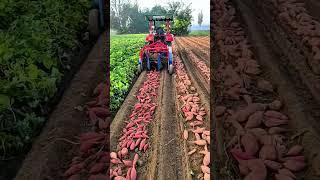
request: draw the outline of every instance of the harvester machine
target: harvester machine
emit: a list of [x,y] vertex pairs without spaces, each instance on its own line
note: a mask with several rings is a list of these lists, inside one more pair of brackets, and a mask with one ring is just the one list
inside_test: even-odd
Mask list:
[[[170,22],[173,21],[173,15],[146,15],[145,18],[149,23],[149,33],[146,37],[145,44],[140,50],[138,65],[138,71],[141,72],[144,70],[150,70],[155,67],[159,71],[164,68],[167,68],[169,74],[172,74],[174,69],[173,64],[172,43],[174,39],[173,35],[170,32]],[[156,27],[156,22],[162,21],[162,26],[161,24]],[[163,26],[166,26],[164,31]]]

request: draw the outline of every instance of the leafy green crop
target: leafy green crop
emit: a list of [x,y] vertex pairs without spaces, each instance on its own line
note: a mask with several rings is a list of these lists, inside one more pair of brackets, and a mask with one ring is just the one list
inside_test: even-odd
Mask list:
[[0,131],[0,155],[17,152],[26,145],[32,142],[32,138],[37,134],[44,121],[43,115],[46,111],[44,107],[56,93],[63,74],[71,63],[62,58],[64,54],[71,54],[79,44],[78,38],[79,34],[87,25],[87,17],[90,6],[90,0],[31,0],[27,1],[21,0],[4,0],[0,2],[0,19],[6,19],[0,23]]
[[124,100],[126,94],[127,94],[133,79],[136,75],[140,48],[142,47],[144,43],[145,36],[146,35],[142,34],[130,35],[119,35],[111,36],[110,51],[110,90],[111,104],[110,108],[113,112],[118,109]]

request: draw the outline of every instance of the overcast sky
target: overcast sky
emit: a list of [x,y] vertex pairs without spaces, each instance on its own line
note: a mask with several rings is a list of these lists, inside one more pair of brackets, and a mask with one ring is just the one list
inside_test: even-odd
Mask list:
[[[198,19],[198,14],[202,9],[203,15],[203,21],[202,25],[209,25],[210,23],[210,0],[182,0],[187,4],[192,3],[191,6],[191,7],[193,11],[192,15],[193,17],[192,25],[198,25],[197,21]],[[175,1],[173,0],[137,0],[138,3],[141,8],[151,8],[156,5],[160,5],[165,6],[168,2]],[[134,0],[131,1],[134,2]]]

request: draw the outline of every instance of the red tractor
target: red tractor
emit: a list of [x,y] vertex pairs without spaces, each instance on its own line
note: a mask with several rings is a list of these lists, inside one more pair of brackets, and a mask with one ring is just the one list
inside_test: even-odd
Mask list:
[[[149,33],[146,38],[146,42],[145,46],[140,49],[139,59],[138,64],[138,71],[140,72],[144,70],[144,69],[151,70],[151,66],[155,66],[159,72],[163,66],[167,66],[169,74],[173,74],[173,64],[172,45],[172,41],[174,40],[173,36],[170,32],[170,21],[173,21],[173,15],[158,16],[160,15],[148,15],[144,17],[149,21]],[[165,32],[161,26],[155,27],[157,21],[165,21],[165,27],[166,31]]]

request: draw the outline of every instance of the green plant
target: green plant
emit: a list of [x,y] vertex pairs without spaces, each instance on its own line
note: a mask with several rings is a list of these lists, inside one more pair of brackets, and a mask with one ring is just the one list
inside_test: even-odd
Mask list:
[[110,60],[110,84],[111,82],[110,91],[110,97],[111,99],[110,108],[113,112],[118,109],[124,100],[125,96],[128,92],[132,81],[136,74],[137,70],[137,64],[139,56],[139,49],[143,46],[144,42],[145,34],[139,34],[137,35],[116,35],[111,37]]
[[57,90],[63,74],[70,66],[70,62],[68,58],[63,58],[67,54],[71,54],[80,44],[78,40],[79,33],[86,27],[87,16],[91,1],[87,0],[72,0],[68,1],[62,0],[43,0],[37,1],[33,0],[27,1],[17,0],[19,1],[5,0],[0,2],[0,17],[7,21],[0,23],[0,128],[0,151],[4,154],[18,152],[24,147],[32,142],[33,137],[37,135],[44,121],[44,116],[46,112],[46,108],[44,108],[55,94]]

